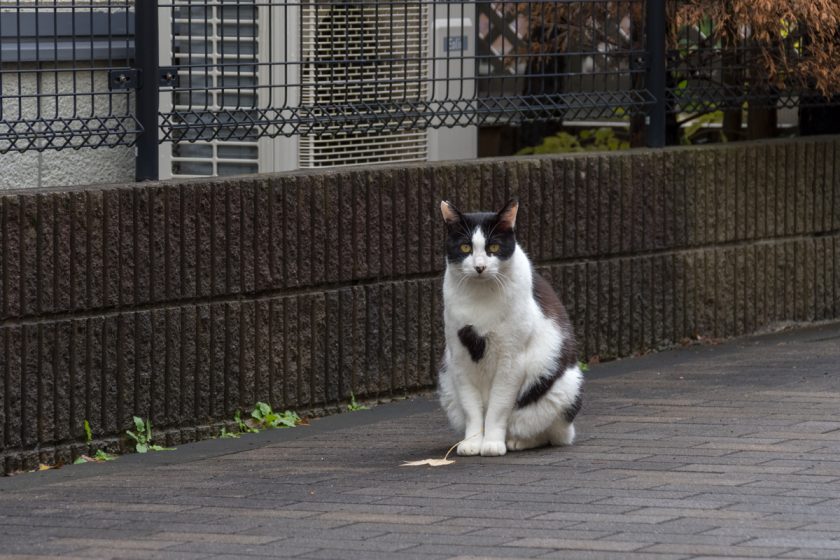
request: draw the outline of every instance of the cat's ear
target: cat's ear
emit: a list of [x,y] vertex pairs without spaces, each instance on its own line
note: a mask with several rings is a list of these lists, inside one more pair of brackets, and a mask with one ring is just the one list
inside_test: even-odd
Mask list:
[[453,205],[447,201],[441,201],[440,207],[443,218],[447,225],[454,225],[458,223],[462,220],[462,216],[459,210]]
[[497,212],[498,220],[498,224],[497,228],[503,231],[514,231],[518,207],[518,201],[515,199],[510,199],[501,211]]

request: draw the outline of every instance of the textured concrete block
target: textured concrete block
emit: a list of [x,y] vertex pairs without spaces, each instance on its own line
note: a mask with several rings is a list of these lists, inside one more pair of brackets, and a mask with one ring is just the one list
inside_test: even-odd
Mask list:
[[322,293],[309,296],[310,306],[310,320],[311,336],[309,344],[310,350],[310,362],[308,376],[309,392],[308,390],[309,406],[321,405],[327,402],[327,367],[326,356],[327,352],[326,343],[327,320],[326,313],[326,296]]
[[133,313],[121,313],[115,317],[117,325],[116,331],[117,341],[115,357],[116,395],[116,428],[118,432],[129,428],[134,425],[133,418],[136,414],[137,376],[137,315]]
[[3,250],[0,259],[3,263],[2,318],[18,317],[21,313],[21,294],[20,290],[21,284],[21,230],[19,197],[5,196],[2,200],[2,209]]
[[238,329],[239,355],[234,357],[238,358],[239,376],[239,392],[237,401],[232,404],[232,414],[236,409],[256,402],[257,374],[257,347],[256,302],[242,302],[239,307],[240,311]]
[[36,288],[37,292],[37,313],[49,313],[57,311],[55,303],[58,275],[56,268],[55,235],[55,219],[54,196],[39,195],[36,199],[36,230],[37,240],[36,244],[37,250],[36,258],[37,280]]
[[323,384],[322,393],[324,399],[320,402],[336,405],[343,398],[340,392],[341,386],[341,322],[342,324],[340,293],[336,291],[329,291],[324,294],[323,307],[323,324],[320,328],[323,335],[323,349],[320,361],[322,370],[320,374]]
[[535,160],[535,168],[532,175],[532,185],[535,190],[534,197],[539,201],[540,211],[536,213],[536,221],[535,226],[540,234],[540,244],[539,249],[540,259],[548,259],[557,258],[554,250],[556,233],[554,225],[557,220],[554,206],[556,185],[554,175],[554,167],[549,159]]
[[419,283],[415,281],[405,282],[405,306],[403,314],[403,319],[405,343],[405,358],[403,376],[404,388],[409,391],[417,389],[422,386],[419,365],[420,339],[422,335],[419,329],[420,312]]
[[4,373],[0,382],[0,390],[3,397],[0,416],[4,429],[0,431],[0,446],[4,449],[14,449],[20,447],[21,441],[21,389],[22,385],[21,380],[23,372],[22,361],[22,328],[7,326],[0,329],[0,341],[4,358]]
[[298,370],[296,391],[299,407],[312,406],[314,401],[313,396],[314,385],[313,381],[314,369],[314,347],[316,340],[314,309],[314,296],[297,296],[297,319],[296,323],[297,335]]
[[17,198],[20,206],[19,231],[20,286],[18,294],[20,301],[20,312],[21,316],[35,315],[40,310],[40,302],[39,291],[42,280],[39,262],[39,205],[37,196],[21,196]]
[[365,196],[360,198],[357,204],[359,215],[364,221],[364,226],[362,233],[366,240],[366,252],[359,255],[367,262],[367,276],[371,278],[379,278],[382,273],[382,239],[379,233],[383,223],[387,218],[383,215],[381,203],[382,199],[382,190],[388,187],[381,185],[381,180],[375,172],[365,172]]
[[724,214],[718,237],[718,241],[744,240],[749,236],[750,207],[752,203],[750,181],[754,178],[748,165],[748,159],[749,147],[741,147],[734,151],[717,150],[718,156],[723,159],[723,165],[719,165],[716,171],[719,177],[719,195],[723,202]]
[[[251,293],[255,290],[256,280],[256,266],[257,255],[255,251],[256,243],[256,188],[260,183],[253,182],[247,183],[243,182],[240,191],[241,198],[240,205],[240,226],[241,230],[240,237],[241,241],[240,246],[240,292]],[[264,259],[262,254],[259,258]]]
[[71,420],[73,389],[73,381],[71,376],[70,333],[73,327],[71,321],[65,320],[53,323],[52,332],[48,334],[52,347],[48,353],[53,372],[53,411],[46,410],[47,414],[53,417],[53,430],[50,438],[56,442],[68,440],[72,434]]
[[343,288],[338,290],[339,298],[339,318],[338,329],[339,345],[338,372],[338,384],[337,391],[338,399],[342,401],[347,399],[353,389],[352,385],[354,377],[356,354],[357,356],[358,339],[356,335],[354,315],[354,290],[350,288]]
[[208,216],[209,236],[207,240],[209,247],[209,258],[207,262],[209,266],[209,294],[214,296],[226,294],[229,281],[229,251],[230,233],[228,227],[228,191],[230,187],[230,182],[226,181],[212,186],[208,194],[210,206]]
[[381,312],[382,303],[380,285],[365,286],[365,305],[363,309],[365,324],[365,335],[364,339],[365,353],[364,367],[360,368],[360,385],[365,387],[366,393],[371,396],[379,396],[381,372],[380,352],[381,340]]
[[134,384],[133,406],[130,407],[136,415],[151,419],[158,403],[152,403],[152,387],[156,377],[165,375],[165,369],[152,369],[151,362],[154,332],[153,330],[152,317],[149,311],[134,313],[134,357],[133,372]]
[[143,362],[148,363],[148,415],[155,426],[165,426],[170,423],[167,397],[167,393],[170,387],[169,378],[172,372],[170,340],[171,334],[167,310],[151,310],[147,315],[150,332],[148,347],[148,356],[143,358]]
[[271,186],[271,179],[265,178],[254,185],[252,196],[253,209],[248,212],[249,226],[253,236],[253,244],[249,258],[254,269],[252,290],[262,291],[271,288],[274,282],[274,261],[276,248],[272,246],[272,223],[274,199]]
[[290,260],[286,250],[287,240],[285,236],[290,225],[285,223],[284,217],[286,208],[285,197],[285,182],[272,176],[269,180],[268,200],[269,204],[268,221],[268,256],[270,263],[271,282],[270,287],[279,288],[287,285],[287,275],[286,267]]
[[272,403],[272,406],[280,406],[280,401],[274,401],[271,389],[271,334],[269,328],[271,317],[271,303],[267,300],[256,300],[253,305],[253,329],[250,333],[246,332],[246,336],[250,335],[253,341],[252,348],[254,365],[253,380],[254,385],[250,397],[250,401],[256,402],[258,401]]
[[807,141],[798,144],[799,148],[798,159],[798,172],[801,174],[800,179],[804,191],[803,202],[803,220],[802,231],[806,233],[811,233],[819,230],[815,224],[816,220],[817,202],[816,189],[814,173],[817,163],[815,160],[815,141]]
[[371,218],[367,211],[367,183],[365,174],[360,172],[352,175],[350,188],[343,191],[344,199],[343,208],[347,208],[349,202],[353,217],[352,236],[356,253],[359,257],[353,259],[353,277],[357,279],[369,277],[367,258],[362,258],[362,254],[366,256],[370,249],[368,245],[368,225]]
[[117,279],[117,305],[122,306],[129,306],[133,304],[137,295],[136,289],[137,273],[135,252],[138,248],[136,241],[135,221],[137,217],[136,206],[137,192],[133,189],[118,189],[114,195],[116,203],[116,211],[114,216],[116,223],[116,260],[110,263],[115,268]]
[[152,219],[151,212],[153,208],[150,198],[151,193],[150,189],[133,189],[133,211],[134,215],[133,222],[134,229],[131,237],[134,244],[134,293],[132,302],[136,305],[148,303],[151,299],[151,292],[153,279],[152,252]]
[[207,351],[209,355],[208,373],[210,384],[208,395],[208,408],[206,421],[223,415],[226,410],[226,396],[228,379],[227,374],[226,346],[227,338],[226,326],[227,304],[211,304],[209,308],[209,337]]
[[243,214],[244,210],[243,191],[249,190],[246,183],[228,183],[225,190],[225,220],[224,224],[226,240],[226,277],[225,294],[237,294],[243,291],[244,278],[249,272],[253,275],[252,267],[247,270],[243,267],[243,254],[248,251],[249,241],[245,236]]
[[[418,367],[420,374],[421,383],[428,385],[436,383],[440,356],[435,354],[435,342],[433,336],[423,336],[420,340]],[[434,295],[437,289],[436,285],[430,282],[423,282],[419,287],[420,312],[419,331],[425,333],[433,333],[435,322],[438,318],[434,313],[435,309],[434,302]]]
[[176,297],[193,297],[199,293],[199,251],[201,242],[199,238],[197,213],[199,206],[195,184],[168,188],[169,205],[170,249],[169,254],[173,264],[173,280],[178,279],[177,283],[173,282],[173,287]]
[[801,206],[802,202],[801,190],[797,180],[797,150],[795,145],[785,145],[783,151],[783,164],[784,180],[783,185],[785,205],[784,207],[785,215],[785,235],[793,235],[799,231],[801,218],[798,206]]
[[[323,252],[324,266],[323,281],[330,284],[334,284],[340,281],[341,275],[341,261],[344,256],[343,248],[352,247],[352,238],[342,235],[342,222],[341,218],[342,210],[339,199],[339,187],[337,174],[323,175],[322,187],[323,191],[322,215],[319,220],[322,224],[324,244]],[[400,198],[401,203],[404,198]]]
[[[405,274],[416,274],[427,269],[423,269],[423,240],[428,239],[422,227],[423,216],[427,214],[427,208],[433,208],[436,201],[421,199],[420,186],[422,179],[422,167],[408,167],[404,172],[404,184],[403,192],[405,199],[406,216],[403,242],[399,246],[404,248]],[[339,262],[344,266],[343,261],[350,260],[341,258]],[[481,168],[476,166],[477,171]]]
[[530,185],[530,170],[526,161],[519,161],[508,169],[508,180],[513,191],[515,185],[515,192],[520,204],[516,222],[517,238],[527,253],[536,255],[536,248],[538,244],[538,230],[533,224],[534,218],[539,212],[539,201],[532,199]]
[[326,258],[326,250],[327,236],[325,218],[326,218],[324,176],[320,175],[309,177],[308,185],[305,190],[306,199],[304,203],[309,210],[307,222],[305,213],[302,217],[302,239],[306,239],[305,245],[309,249],[301,254],[309,257],[301,259],[302,269],[306,273],[303,277],[306,285],[320,285],[326,281],[326,268],[328,264]]
[[251,406],[253,402],[244,401],[241,397],[244,387],[245,380],[242,365],[243,358],[242,351],[242,306],[238,303],[226,303],[224,307],[224,359],[223,363],[224,381],[224,405],[221,412],[212,419],[232,418],[237,409],[243,406]]
[[284,362],[279,379],[284,385],[284,391],[286,406],[293,408],[299,408],[301,404],[299,385],[303,383],[301,371],[301,329],[297,297],[289,297],[282,300],[283,306]]
[[162,302],[171,297],[171,276],[172,262],[167,254],[168,232],[168,213],[166,188],[159,186],[148,188],[148,207],[149,273],[148,302]]
[[53,249],[54,273],[54,311],[68,311],[74,306],[75,294],[75,279],[78,274],[78,257],[73,253],[74,249],[72,241],[73,231],[73,218],[70,194],[66,193],[56,193],[52,195],[53,214],[54,218],[53,227],[54,236],[52,241]]
[[278,298],[269,301],[268,332],[269,371],[268,390],[272,405],[288,407],[286,376],[288,376],[286,348],[288,344],[287,327],[285,321],[285,299]]

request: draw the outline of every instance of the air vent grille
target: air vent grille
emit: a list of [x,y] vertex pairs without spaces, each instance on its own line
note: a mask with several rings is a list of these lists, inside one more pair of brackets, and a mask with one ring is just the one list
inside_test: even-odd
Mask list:
[[[302,105],[311,108],[314,114],[339,116],[358,115],[360,106],[380,107],[384,102],[398,109],[400,101],[427,100],[429,91],[428,78],[428,11],[425,3],[392,1],[388,2],[355,2],[351,3],[311,2],[305,5],[301,15],[301,43],[303,64],[301,98]],[[300,138],[299,165],[304,168],[421,161],[427,159],[428,151],[425,131],[409,130],[388,133],[366,130],[362,132],[338,133],[326,124],[315,133]],[[344,108],[351,103],[353,108]]]
[[[238,0],[235,4],[221,0],[206,0],[199,4],[190,0],[174,0],[172,11],[172,56],[174,64],[184,67],[180,72],[181,87],[173,93],[173,111],[188,110],[184,118],[199,121],[202,117],[202,108],[209,115],[227,110],[232,119],[245,120],[258,106],[257,79],[259,22],[255,0]],[[204,139],[194,143],[175,143],[172,148],[172,176],[179,177],[235,175],[259,172],[259,153],[256,130],[252,138],[245,137],[238,141],[221,141],[212,139],[213,129],[208,129]]]

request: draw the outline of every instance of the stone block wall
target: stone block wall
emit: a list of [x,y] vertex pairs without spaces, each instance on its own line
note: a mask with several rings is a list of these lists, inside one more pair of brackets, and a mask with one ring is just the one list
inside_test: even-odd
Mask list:
[[445,197],[464,210],[500,208],[511,195],[520,198],[519,240],[566,302],[581,341],[582,357],[614,358],[661,348],[698,336],[722,338],[750,333],[781,322],[840,319],[840,196],[840,138],[820,138],[619,153],[508,159],[116,186],[0,192],[0,463],[7,472],[88,452],[83,426],[87,419],[94,433],[93,447],[117,446],[133,415],[147,417],[171,445],[212,435],[239,410],[264,400],[276,408],[323,413],[337,410],[353,393],[361,399],[389,399],[432,387],[443,345],[440,290],[443,234],[437,203]]

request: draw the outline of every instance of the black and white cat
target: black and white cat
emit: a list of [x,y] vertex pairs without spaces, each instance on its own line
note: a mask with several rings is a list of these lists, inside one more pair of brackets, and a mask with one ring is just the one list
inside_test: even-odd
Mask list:
[[582,372],[578,366],[575,342],[565,309],[548,282],[533,270],[531,262],[515,239],[515,226],[518,203],[513,199],[498,213],[462,213],[446,200],[440,205],[447,228],[446,251],[447,264],[443,287],[446,348],[439,377],[439,389],[441,402],[453,427],[465,435],[457,450],[459,455],[503,456],[508,450],[520,450],[546,445],[570,445],[575,438],[574,419],[581,406]]

